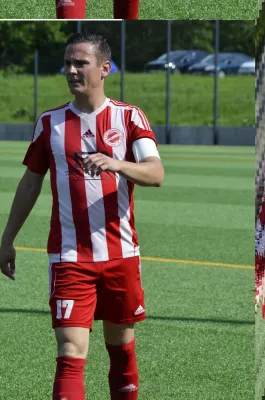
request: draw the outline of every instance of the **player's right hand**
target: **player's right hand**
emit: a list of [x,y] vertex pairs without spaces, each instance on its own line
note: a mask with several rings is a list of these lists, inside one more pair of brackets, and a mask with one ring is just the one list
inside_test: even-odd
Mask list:
[[13,280],[15,280],[15,265],[16,251],[13,245],[5,246],[2,245],[0,248],[0,268],[2,273],[8,277]]

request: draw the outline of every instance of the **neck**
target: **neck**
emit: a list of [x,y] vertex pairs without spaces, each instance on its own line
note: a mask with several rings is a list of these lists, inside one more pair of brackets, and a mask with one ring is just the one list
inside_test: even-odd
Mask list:
[[94,92],[87,95],[76,95],[73,103],[76,108],[80,111],[86,113],[90,113],[96,110],[100,107],[102,106],[106,99],[104,92]]

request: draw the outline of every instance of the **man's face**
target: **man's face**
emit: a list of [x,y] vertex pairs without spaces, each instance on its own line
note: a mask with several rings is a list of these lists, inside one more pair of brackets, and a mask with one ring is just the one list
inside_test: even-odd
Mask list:
[[82,94],[89,94],[92,90],[103,86],[103,80],[108,74],[111,67],[108,61],[99,64],[95,54],[95,47],[90,43],[80,43],[78,44],[72,44],[67,46],[64,59],[64,69],[70,92],[75,95]]

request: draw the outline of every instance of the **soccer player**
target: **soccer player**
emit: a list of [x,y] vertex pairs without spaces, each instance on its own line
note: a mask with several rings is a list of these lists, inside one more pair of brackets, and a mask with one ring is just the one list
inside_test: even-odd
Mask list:
[[[86,4],[86,0],[56,0],[56,15],[57,19],[84,19],[85,17]],[[139,0],[113,0],[114,19],[124,19],[133,20],[138,19]]]
[[265,206],[264,183],[264,169],[265,165],[263,160],[259,178],[256,184],[256,220],[255,243],[255,310],[257,313],[257,308],[261,300],[262,304],[262,317],[265,318],[265,297],[264,292],[265,288],[264,281],[265,257]]
[[93,319],[103,320],[104,338],[110,360],[109,383],[111,400],[136,400],[138,396],[138,371],[136,362],[134,324],[145,319],[144,293],[141,284],[141,271],[138,242],[134,222],[133,185],[160,187],[164,177],[164,170],[157,150],[155,137],[144,113],[137,107],[107,98],[104,93],[104,82],[111,68],[111,51],[105,39],[101,35],[75,34],[67,41],[64,60],[65,74],[70,91],[74,96],[74,101],[41,114],[35,127],[32,141],[23,162],[27,169],[18,186],[0,248],[0,267],[3,274],[15,280],[15,249],[13,245],[16,236],[33,207],[40,193],[45,174],[49,168],[53,202],[48,244],[50,293],[50,305],[53,325],[58,346],[57,366],[53,389],[53,400],[85,400],[84,369]]

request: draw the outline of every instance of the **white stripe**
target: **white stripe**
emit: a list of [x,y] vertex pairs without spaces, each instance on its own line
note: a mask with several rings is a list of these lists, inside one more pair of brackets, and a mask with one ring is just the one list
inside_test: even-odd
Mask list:
[[[118,190],[118,214],[120,219],[121,244],[123,257],[127,257],[133,253],[134,253],[134,246],[132,240],[132,232],[129,223],[130,216],[130,212],[128,190],[127,180],[119,174],[116,174],[116,182]],[[118,128],[123,134],[123,136],[121,144],[113,148],[113,159],[123,160],[125,159],[126,149],[126,130],[124,116],[124,110],[111,108],[111,128],[113,129]]]
[[[152,131],[152,129],[146,116],[143,111],[139,108],[133,105],[120,103],[112,100],[109,105],[111,107],[115,109],[120,109],[124,112],[124,109],[131,110],[132,112],[132,121],[138,126],[146,130]],[[139,116],[143,116],[141,120]],[[144,122],[142,122],[142,119],[143,119]]]
[[147,118],[143,112],[141,111],[143,110],[138,109],[138,112],[141,117],[142,115],[143,120],[144,119],[146,126],[146,130],[151,130],[151,128]]
[[[99,261],[105,261],[109,259],[106,236],[105,222],[105,213],[101,180],[97,178],[95,179],[86,179],[85,184],[89,219],[94,262]],[[86,120],[81,117],[81,129],[82,133],[86,132],[89,128],[95,135],[95,137],[89,138],[82,138],[82,151],[96,151],[96,118]],[[88,174],[87,178],[89,178]]]
[[142,120],[140,119],[138,111],[135,109],[133,109],[131,116],[131,121],[135,123],[136,126],[141,128],[145,130],[146,130],[146,128],[143,124]]
[[40,116],[35,127],[33,137],[32,142],[35,142],[42,132],[43,130],[42,116]]
[[[52,263],[49,263],[49,300],[50,300],[55,291],[56,277],[56,273],[55,276],[54,282],[52,282]],[[53,284],[53,288],[52,285],[52,283]]]
[[59,216],[61,224],[62,234],[62,256],[60,261],[77,261],[76,231],[73,220],[72,207],[70,192],[69,180],[66,174],[68,170],[68,166],[65,153],[65,114],[63,110],[62,114],[56,113],[51,115],[51,148],[54,156],[56,168],[56,176],[59,207]]

